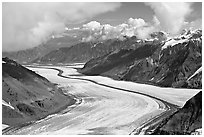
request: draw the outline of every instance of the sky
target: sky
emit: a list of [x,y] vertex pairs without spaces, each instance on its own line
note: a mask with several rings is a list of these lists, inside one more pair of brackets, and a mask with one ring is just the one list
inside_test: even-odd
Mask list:
[[[147,6],[142,2],[126,2],[128,3],[123,2],[119,8],[114,11],[110,11],[99,15],[93,18],[92,20],[95,20],[102,23],[103,24],[108,24],[106,23],[113,25],[117,25],[124,22],[126,20],[132,17],[133,18],[142,18],[148,21],[152,20],[153,12],[149,6]],[[75,24],[75,26],[79,25],[81,24]]]
[[[69,27],[78,27],[85,23],[87,23],[91,21],[92,20],[100,22],[102,24],[106,24],[117,25],[122,23],[130,18],[142,18],[146,21],[151,21],[153,17],[154,13],[154,11],[148,6],[143,3],[145,2],[122,2],[120,7],[115,10],[100,14],[93,18],[82,23],[79,23],[69,24]],[[186,21],[192,21],[199,18],[202,18],[202,3],[200,2],[193,2],[192,5],[193,12],[186,18]]]
[[35,47],[50,39],[50,36],[60,34],[64,32],[66,27],[66,31],[73,31],[73,28],[79,28],[81,29],[74,32],[84,31],[88,35],[81,41],[89,41],[99,37],[103,40],[110,38],[119,38],[123,35],[131,36],[135,35],[142,39],[147,38],[150,33],[154,31],[166,31],[173,35],[178,34],[183,28],[201,28],[202,20],[202,2],[188,3],[181,2],[179,3],[160,3],[151,2],[147,3],[139,2],[127,2],[118,3],[120,2],[96,3],[80,3],[82,2],[74,3],[3,3],[2,8],[2,51],[14,51],[23,50]]

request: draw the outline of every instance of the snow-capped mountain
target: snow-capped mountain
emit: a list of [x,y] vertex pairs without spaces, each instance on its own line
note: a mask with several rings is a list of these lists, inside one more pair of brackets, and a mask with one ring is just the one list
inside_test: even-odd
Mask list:
[[197,88],[201,88],[202,83],[200,74],[192,78],[190,78],[202,65],[202,30],[196,30],[194,31],[189,31],[186,33],[161,41],[154,40],[151,42],[144,42],[145,44],[141,46],[136,46],[135,49],[122,49],[118,51],[115,51],[101,57],[93,59],[87,62],[81,72],[88,75],[100,75],[109,76],[118,79],[138,82],[143,83],[147,83],[161,86],[170,87],[180,87]]
[[67,63],[86,62],[93,58],[96,58],[107,54],[116,50],[125,49],[134,49],[137,47],[145,45],[145,44],[158,43],[164,42],[167,38],[166,34],[163,32],[155,32],[153,33],[152,33],[150,38],[146,39],[140,39],[135,36],[130,37],[126,36],[122,36],[124,37],[119,39],[117,38],[104,40],[96,39],[92,41],[88,42],[82,42],[72,46],[73,47],[63,47],[56,50],[54,50],[43,57],[40,57],[31,62],[36,63],[41,63],[39,64],[47,63],[51,64],[62,63]]
[[190,40],[201,42],[202,40],[202,31],[200,30],[195,30],[191,31],[191,30],[186,31],[188,30],[183,30],[183,32],[179,35],[177,36],[172,38],[170,37],[167,39],[163,47],[161,48],[164,49],[168,47],[168,46],[172,46],[176,45],[180,43],[188,42]]

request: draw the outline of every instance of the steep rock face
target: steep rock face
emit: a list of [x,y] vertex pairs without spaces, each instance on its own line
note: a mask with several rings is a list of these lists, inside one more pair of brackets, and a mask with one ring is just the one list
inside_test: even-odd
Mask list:
[[58,111],[61,107],[66,106],[75,102],[71,97],[64,94],[62,90],[52,83],[51,83],[45,78],[26,68],[22,66],[14,61],[7,58],[3,58],[2,63],[2,123],[8,125],[13,126],[17,124],[22,124],[34,120],[41,118],[47,115]]
[[[185,37],[174,39],[164,42],[157,42],[159,43],[151,42],[144,44],[146,45],[139,46],[134,49],[117,51],[113,52],[101,57],[88,61],[85,65],[83,69],[79,71],[87,75],[100,75],[109,76],[116,79],[152,84],[165,87],[180,87],[197,88],[201,88],[202,84],[201,79],[201,73],[189,80],[187,79],[190,77],[202,66],[202,41],[201,37],[200,32],[194,33]],[[193,81],[196,79],[197,81]]]
[[196,130],[202,128],[202,91],[201,91],[185,103],[185,105],[180,109],[162,122],[152,134],[163,134],[167,135],[168,134],[190,134]]
[[90,74],[93,75],[105,73],[108,71],[110,71],[115,68],[118,67],[127,66],[134,62],[136,60],[141,60],[141,59],[150,57],[161,45],[162,44],[155,44],[151,43],[153,44],[147,44],[143,46],[137,46],[139,47],[134,50],[135,49],[126,49],[118,50],[104,56],[91,60],[85,64],[85,65],[82,71],[86,74]]

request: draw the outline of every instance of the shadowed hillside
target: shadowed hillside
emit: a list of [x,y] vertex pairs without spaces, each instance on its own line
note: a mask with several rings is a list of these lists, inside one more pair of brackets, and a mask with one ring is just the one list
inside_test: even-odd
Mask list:
[[176,135],[183,134],[190,134],[196,130],[202,128],[202,91],[201,91],[189,100],[186,103],[182,108],[166,119],[160,124],[154,132],[153,134],[160,134],[166,135],[171,134],[178,134]]
[[19,124],[21,124],[47,116],[49,114],[59,111],[63,107],[73,104],[75,101],[71,96],[65,95],[61,89],[60,89],[54,84],[50,82],[45,78],[26,68],[22,66],[14,61],[7,58],[3,58],[2,61],[2,123],[7,125],[12,126]]
[[[174,38],[164,42],[157,43],[153,42],[145,43],[144,45],[136,47],[135,49],[123,49],[116,51],[110,53],[105,55],[91,60],[86,63],[83,69],[78,71],[82,73],[88,75],[99,75],[106,76],[121,80],[132,81],[140,83],[144,83],[156,85],[164,87],[174,87],[193,88],[197,88],[201,89],[202,85],[201,79],[202,69],[201,70],[202,62],[202,33],[201,29],[196,31],[178,38]],[[199,70],[200,70],[195,76],[194,73]]]

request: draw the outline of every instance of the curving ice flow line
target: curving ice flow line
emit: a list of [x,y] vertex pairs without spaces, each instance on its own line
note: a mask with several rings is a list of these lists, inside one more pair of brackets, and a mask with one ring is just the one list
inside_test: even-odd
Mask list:
[[57,75],[64,78],[72,79],[83,80],[88,81],[101,86],[108,87],[110,88],[119,90],[128,92],[133,93],[141,94],[142,95],[147,96],[154,99],[160,101],[165,103],[163,104],[167,104],[166,107],[170,109],[169,107],[173,107],[172,106],[177,108],[178,106],[174,104],[173,104],[161,99],[154,96],[152,96],[148,94],[143,93],[131,90],[129,90],[121,88],[116,87],[101,83],[97,82],[93,80],[83,78],[79,78],[67,76],[62,75],[63,73],[63,71],[57,68],[48,67],[44,67],[40,66],[42,67],[32,66],[28,66],[30,67],[39,68],[50,69],[57,70],[59,73]]
[[70,92],[75,95],[82,99],[82,103],[70,111],[67,112],[66,110],[62,113],[57,114],[50,119],[45,120],[41,120],[41,122],[33,125],[32,124],[9,133],[10,134],[122,134],[137,134],[149,128],[146,128],[159,119],[165,116],[171,111],[175,110],[177,106],[162,100],[156,97],[147,94],[125,89],[112,86],[100,83],[89,79],[72,77],[63,75],[63,71],[59,69],[50,67],[39,67],[43,69],[48,69],[58,71],[58,76],[64,80],[68,79],[72,82],[73,88]]

